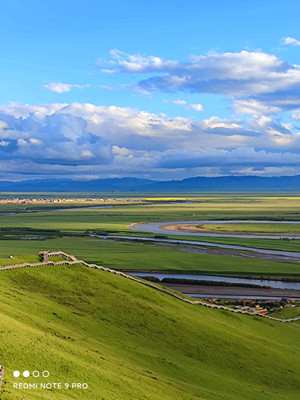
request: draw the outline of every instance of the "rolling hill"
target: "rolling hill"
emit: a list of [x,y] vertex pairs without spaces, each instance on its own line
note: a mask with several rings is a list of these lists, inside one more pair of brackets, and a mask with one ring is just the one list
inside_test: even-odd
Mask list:
[[[115,275],[78,266],[52,266],[20,269],[0,272],[1,303],[0,308],[0,363],[6,367],[1,400],[13,400],[17,398],[59,400],[67,399],[102,400],[188,400],[192,399],[209,400],[296,400],[300,381],[299,349],[298,344],[300,323],[279,323],[245,315],[236,315],[225,311],[209,309],[186,304],[165,294]],[[87,382],[89,389],[25,390],[13,389],[13,382],[44,382],[46,378],[13,378],[13,370],[47,370],[51,373],[46,382]]]

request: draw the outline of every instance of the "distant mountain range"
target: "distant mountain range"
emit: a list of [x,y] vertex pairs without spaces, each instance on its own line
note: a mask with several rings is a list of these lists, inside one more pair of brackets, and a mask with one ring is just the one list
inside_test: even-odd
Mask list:
[[120,178],[89,180],[87,181],[56,179],[45,179],[29,180],[20,182],[0,181],[0,191],[3,192],[148,192],[190,192],[213,191],[222,191],[226,192],[235,191],[300,191],[300,175],[295,176],[271,177],[247,176],[232,176],[210,177],[195,177],[182,180],[161,181],[133,178]]

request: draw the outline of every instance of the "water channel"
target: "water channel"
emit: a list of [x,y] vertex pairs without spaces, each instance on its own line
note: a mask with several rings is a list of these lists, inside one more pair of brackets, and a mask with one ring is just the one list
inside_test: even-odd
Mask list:
[[127,272],[133,275],[141,277],[150,276],[156,277],[161,280],[165,278],[191,279],[195,280],[210,281],[221,282],[249,284],[253,284],[261,286],[268,286],[273,288],[284,289],[291,289],[300,290],[300,282],[290,282],[275,280],[260,279],[248,278],[239,278],[223,276],[206,275],[188,274],[164,273],[160,273],[154,272],[148,271],[150,272]]

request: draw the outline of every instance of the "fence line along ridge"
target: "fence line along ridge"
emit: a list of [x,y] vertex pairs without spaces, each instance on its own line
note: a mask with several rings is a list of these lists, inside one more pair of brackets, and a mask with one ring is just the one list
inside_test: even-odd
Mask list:
[[[74,255],[70,255],[62,251],[43,251],[38,254],[42,257],[43,261],[36,263],[24,263],[4,266],[0,267],[0,270],[6,270],[29,267],[49,266],[66,265],[82,265],[89,268],[96,269],[115,274],[152,288],[176,298],[179,300],[192,305],[203,306],[205,307],[219,309],[241,314],[245,314],[253,316],[257,316],[274,321],[286,323],[300,320],[300,316],[287,319],[282,319],[268,316],[253,312],[251,313],[245,310],[240,310],[234,309],[224,306],[214,304],[210,304],[200,300],[190,300],[180,296],[180,295],[171,291],[166,288],[157,285],[151,282],[143,280],[139,278],[126,273],[94,264],[90,264],[84,261],[77,259]],[[63,257],[66,259],[64,260],[54,262],[48,259],[52,257]]]

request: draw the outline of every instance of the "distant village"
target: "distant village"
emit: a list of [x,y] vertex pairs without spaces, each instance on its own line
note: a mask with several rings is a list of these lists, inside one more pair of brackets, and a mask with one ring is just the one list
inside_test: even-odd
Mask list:
[[270,300],[248,299],[231,299],[209,298],[205,300],[215,304],[220,304],[228,306],[231,306],[236,309],[244,311],[251,312],[255,314],[268,315],[268,314],[280,311],[284,308],[293,308],[299,306],[299,301],[293,299],[283,298],[279,300]]
[[0,199],[0,204],[38,204],[59,203],[73,203],[100,202],[111,202],[116,200],[114,199],[92,198],[19,198],[18,197],[14,198]]
[[126,202],[137,203],[146,201],[142,199],[130,198],[90,198],[92,197],[84,198],[35,198],[20,198],[16,197],[13,198],[0,199],[0,204],[50,204],[57,203],[61,204],[72,203],[102,203],[121,202],[119,201]]

